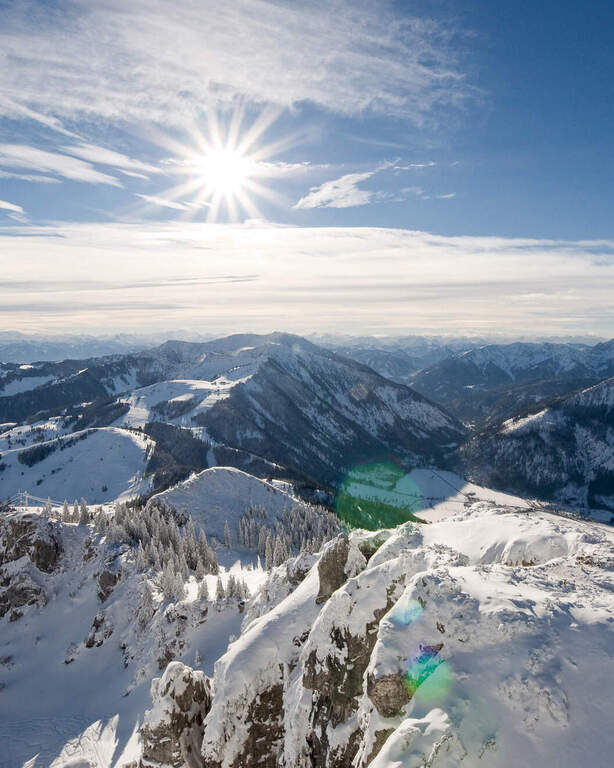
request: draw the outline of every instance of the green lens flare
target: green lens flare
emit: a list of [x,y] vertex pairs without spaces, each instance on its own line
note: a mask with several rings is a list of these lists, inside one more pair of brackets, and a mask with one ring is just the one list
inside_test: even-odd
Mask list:
[[336,511],[339,517],[352,527],[373,530],[396,526],[408,521],[419,521],[413,513],[423,508],[423,498],[420,489],[403,470],[391,463],[379,463],[359,466],[351,470],[342,484],[337,495],[336,504]]
[[433,649],[425,649],[412,663],[404,678],[410,695],[418,701],[429,705],[440,701],[446,697],[452,684],[452,674],[449,664],[437,656],[438,651]]

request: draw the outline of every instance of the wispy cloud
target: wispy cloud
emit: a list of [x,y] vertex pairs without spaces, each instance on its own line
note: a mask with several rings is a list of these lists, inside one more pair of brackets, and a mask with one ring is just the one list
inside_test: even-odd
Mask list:
[[135,193],[135,196],[152,205],[177,210],[188,210],[189,206],[183,203],[158,196],[138,193]]
[[[568,241],[479,237],[444,237],[423,232],[377,228],[305,228],[234,225],[211,225],[167,222],[147,224],[59,224],[47,227],[0,227],[2,262],[2,287],[11,300],[0,304],[0,325],[27,330],[90,330],[98,328],[102,311],[111,329],[206,327],[213,332],[285,328],[299,332],[316,331],[463,333],[553,334],[592,333],[614,335],[611,294],[614,277],[614,241]],[[36,286],[24,280],[24,263],[36,278]],[[87,301],[80,296],[87,284]]]
[[53,152],[45,151],[31,146],[20,144],[0,144],[0,166],[21,169],[26,169],[43,173],[54,173],[61,177],[75,181],[110,185],[120,187],[122,186],[118,179],[97,170],[89,163],[74,157]]
[[0,178],[19,180],[34,183],[60,183],[59,179],[54,177],[37,174],[25,174],[3,171],[0,170]]
[[68,137],[80,139],[79,135],[65,128],[59,119],[50,115],[41,113],[12,98],[6,96],[0,95],[0,114],[13,119],[25,118],[34,121]]
[[61,147],[62,151],[69,155],[75,156],[95,164],[111,166],[128,175],[135,175],[147,178],[146,174],[157,174],[162,172],[161,169],[149,163],[146,163],[109,149],[86,143],[81,144]]
[[360,189],[358,185],[372,177],[378,169],[369,172],[347,174],[335,180],[331,180],[313,188],[293,206],[297,209],[330,208],[345,208],[364,205],[370,203],[376,193],[370,190]]
[[423,200],[438,199],[448,199],[454,197],[456,193],[438,194],[427,194],[421,186],[406,186],[397,191],[366,189],[358,187],[361,183],[368,180],[378,173],[391,169],[394,171],[407,170],[414,166],[397,166],[396,161],[383,163],[371,171],[347,174],[337,179],[324,182],[320,185],[312,187],[307,194],[294,205],[294,209],[335,208],[346,208],[374,203],[391,202],[396,203],[406,201],[408,197],[415,196]]
[[431,167],[435,167],[436,163],[433,161],[429,161],[427,162],[414,163],[410,163],[403,165],[395,165],[395,170],[402,171],[406,170],[421,169]]
[[435,21],[402,15],[389,0],[357,6],[354,0],[308,0],[302,3],[281,3],[270,0],[234,0],[228,4],[210,0],[131,0],[100,0],[96,2],[59,0],[45,8],[44,24],[37,23],[29,3],[14,2],[4,7],[0,43],[0,90],[9,95],[0,106],[3,115],[14,116],[17,102],[23,114],[67,134],[61,119],[102,118],[120,123],[150,121],[181,124],[203,108],[242,95],[253,101],[287,106],[309,101],[337,113],[358,114],[370,109],[421,123],[435,115],[440,107],[456,106],[472,94],[450,42],[451,29]]
[[0,200],[0,209],[18,213],[23,214],[25,210],[20,206],[16,204],[8,202],[9,201]]
[[8,217],[13,219],[21,223],[27,222],[27,217],[22,206],[4,200],[0,200],[0,211],[4,211]]

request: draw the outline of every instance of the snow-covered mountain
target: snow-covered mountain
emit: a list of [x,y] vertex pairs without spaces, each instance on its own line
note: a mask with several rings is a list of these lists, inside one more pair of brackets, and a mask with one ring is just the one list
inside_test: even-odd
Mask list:
[[0,524],[0,630],[3,644],[0,662],[0,767],[71,768],[197,767],[376,768],[450,768],[454,766],[508,768],[512,765],[607,766],[614,746],[609,710],[595,693],[614,686],[614,535],[609,527],[491,501],[471,504],[430,525],[408,523],[394,529],[338,535],[317,554],[302,554],[268,571],[244,565],[221,571],[222,588],[233,596],[218,595],[217,575],[189,571],[183,584],[170,583],[135,543],[150,533],[171,562],[178,546],[183,558],[196,547],[188,522],[178,530],[173,517],[148,518],[122,507],[119,527],[109,509],[97,514],[96,524],[49,521],[32,511],[4,512]]
[[593,345],[566,343],[517,343],[483,346],[442,360],[436,364],[417,373],[411,380],[411,386],[436,402],[443,404],[460,419],[482,425],[493,423],[509,418],[536,403],[585,387],[614,374],[614,340]]
[[299,508],[302,515],[306,514],[307,505],[297,499],[288,487],[279,487],[233,467],[214,467],[193,475],[186,480],[160,493],[153,495],[148,502],[148,506],[160,505],[171,508],[180,513],[189,514],[197,524],[207,529],[209,535],[223,542],[225,525],[228,523],[232,532],[232,538],[236,540],[236,533],[242,517],[251,512],[258,516],[266,514],[267,524],[272,525],[295,507]]
[[463,451],[472,477],[488,485],[552,499],[582,507],[593,507],[614,510],[614,377],[562,399],[552,406],[506,422],[470,440]]
[[484,342],[478,339],[419,336],[397,337],[366,337],[346,338],[322,337],[323,345],[372,368],[383,376],[399,383],[410,385],[414,374],[419,371],[432,366],[445,359],[473,349]]
[[[334,483],[357,463],[392,458],[407,468],[432,464],[446,465],[464,436],[464,428],[446,412],[406,386],[389,381],[363,365],[292,335],[273,334],[266,336],[240,335],[205,343],[169,342],[140,354],[8,368],[0,381],[8,394],[0,398],[0,422],[6,423],[0,441],[19,458],[19,447],[75,431],[106,427],[144,430],[155,444],[146,470],[154,476],[153,489],[168,485],[190,473],[218,464],[233,465],[259,475],[286,475],[324,485]],[[28,481],[39,482],[41,473],[25,473],[12,481],[27,491]],[[71,467],[63,465],[61,471],[69,494]],[[8,478],[15,463],[7,464]]]

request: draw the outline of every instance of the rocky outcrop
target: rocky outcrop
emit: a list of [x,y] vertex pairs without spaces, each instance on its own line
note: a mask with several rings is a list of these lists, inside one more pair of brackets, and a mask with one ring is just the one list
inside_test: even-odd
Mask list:
[[23,616],[22,608],[35,605],[42,608],[46,603],[46,597],[43,589],[35,583],[27,572],[19,572],[10,577],[2,576],[0,570],[0,585],[6,587],[0,591],[0,618],[10,612],[9,619],[13,621]]
[[[215,692],[201,726],[188,732],[202,734],[202,768],[385,768],[390,765],[442,768],[461,764],[478,767],[497,751],[499,764],[538,765],[541,746],[547,742],[549,755],[566,754],[583,734],[583,724],[571,729],[570,693],[580,671],[590,676],[592,665],[584,662],[584,641],[576,630],[579,626],[601,638],[598,654],[605,670],[609,658],[602,625],[574,614],[575,623],[569,623],[569,597],[571,589],[614,621],[611,556],[614,539],[601,530],[587,534],[579,523],[477,504],[450,520],[423,527],[410,524],[374,535],[354,531],[329,543],[304,578],[267,612],[253,618],[216,664],[211,688]],[[161,736],[167,740],[149,758],[173,766],[179,765],[178,734],[171,735],[167,726]],[[467,706],[467,690],[480,690],[480,707]],[[570,656],[569,668],[559,663],[562,646]],[[272,589],[272,577],[262,588]],[[586,739],[582,748],[593,748]]]
[[60,539],[56,531],[56,526],[51,522],[34,513],[12,513],[0,521],[0,566],[20,559],[25,556],[42,572],[49,573],[54,570],[62,551]]
[[112,592],[120,577],[120,573],[104,570],[98,576],[98,597],[101,603],[104,603],[108,598]]
[[144,723],[140,731],[143,747],[141,762],[143,768],[150,766],[171,766],[175,768],[205,768],[205,763],[200,752],[203,735],[203,721],[210,708],[211,702],[211,691],[209,679],[201,672],[190,668],[178,661],[169,663],[162,677],[153,679],[151,692],[153,707],[146,713]]
[[99,613],[94,618],[90,632],[85,642],[86,648],[100,647],[113,633],[113,626],[108,622],[104,613]]
[[9,621],[14,621],[22,617],[25,607],[34,606],[43,607],[47,601],[45,591],[41,585],[42,575],[50,573],[55,569],[62,552],[61,540],[53,523],[34,513],[23,513],[11,512],[0,521],[0,618],[8,614]]

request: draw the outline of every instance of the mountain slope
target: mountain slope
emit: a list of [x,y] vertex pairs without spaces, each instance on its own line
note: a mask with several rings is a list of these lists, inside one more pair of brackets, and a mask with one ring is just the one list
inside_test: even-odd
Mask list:
[[202,469],[213,464],[239,462],[237,466],[269,472],[271,464],[279,466],[282,473],[322,485],[334,484],[358,462],[392,460],[407,468],[432,464],[446,466],[452,462],[456,446],[464,439],[464,428],[443,410],[409,388],[384,379],[369,368],[295,336],[277,333],[266,336],[238,335],[205,343],[169,342],[140,354],[43,365],[12,373],[5,383],[25,388],[24,380],[56,375],[51,381],[8,397],[0,397],[0,421],[23,423],[28,420],[32,432],[59,418],[64,430],[99,426],[142,427],[159,443],[153,424],[164,423],[183,428],[204,444],[204,454],[211,447],[207,464],[201,458],[192,469]]
[[517,343],[501,345],[487,345],[446,359],[416,374],[411,383],[416,389],[437,402],[444,404],[458,417],[481,425],[494,423],[510,417],[540,401],[558,396],[591,385],[604,378],[614,374],[614,340],[592,346],[573,344],[538,343]]
[[473,478],[488,485],[566,502],[585,507],[607,508],[614,511],[614,378],[609,378],[594,386],[560,400],[555,405],[524,417],[509,421],[472,439],[464,448],[466,464]]
[[90,503],[102,503],[147,492],[151,484],[149,479],[145,477],[148,459],[154,448],[154,443],[143,434],[112,428],[99,428],[77,432],[38,443],[26,448],[13,448],[0,453],[0,498],[5,499],[23,491],[60,502],[66,498],[70,501],[84,497]]
[[181,483],[151,497],[148,505],[160,504],[174,509],[181,513],[189,513],[198,525],[206,528],[208,535],[216,537],[220,541],[224,541],[224,525],[228,522],[234,539],[240,518],[251,510],[266,510],[268,523],[272,525],[281,513],[305,505],[287,492],[277,488],[271,484],[232,467],[214,467],[194,475]]

